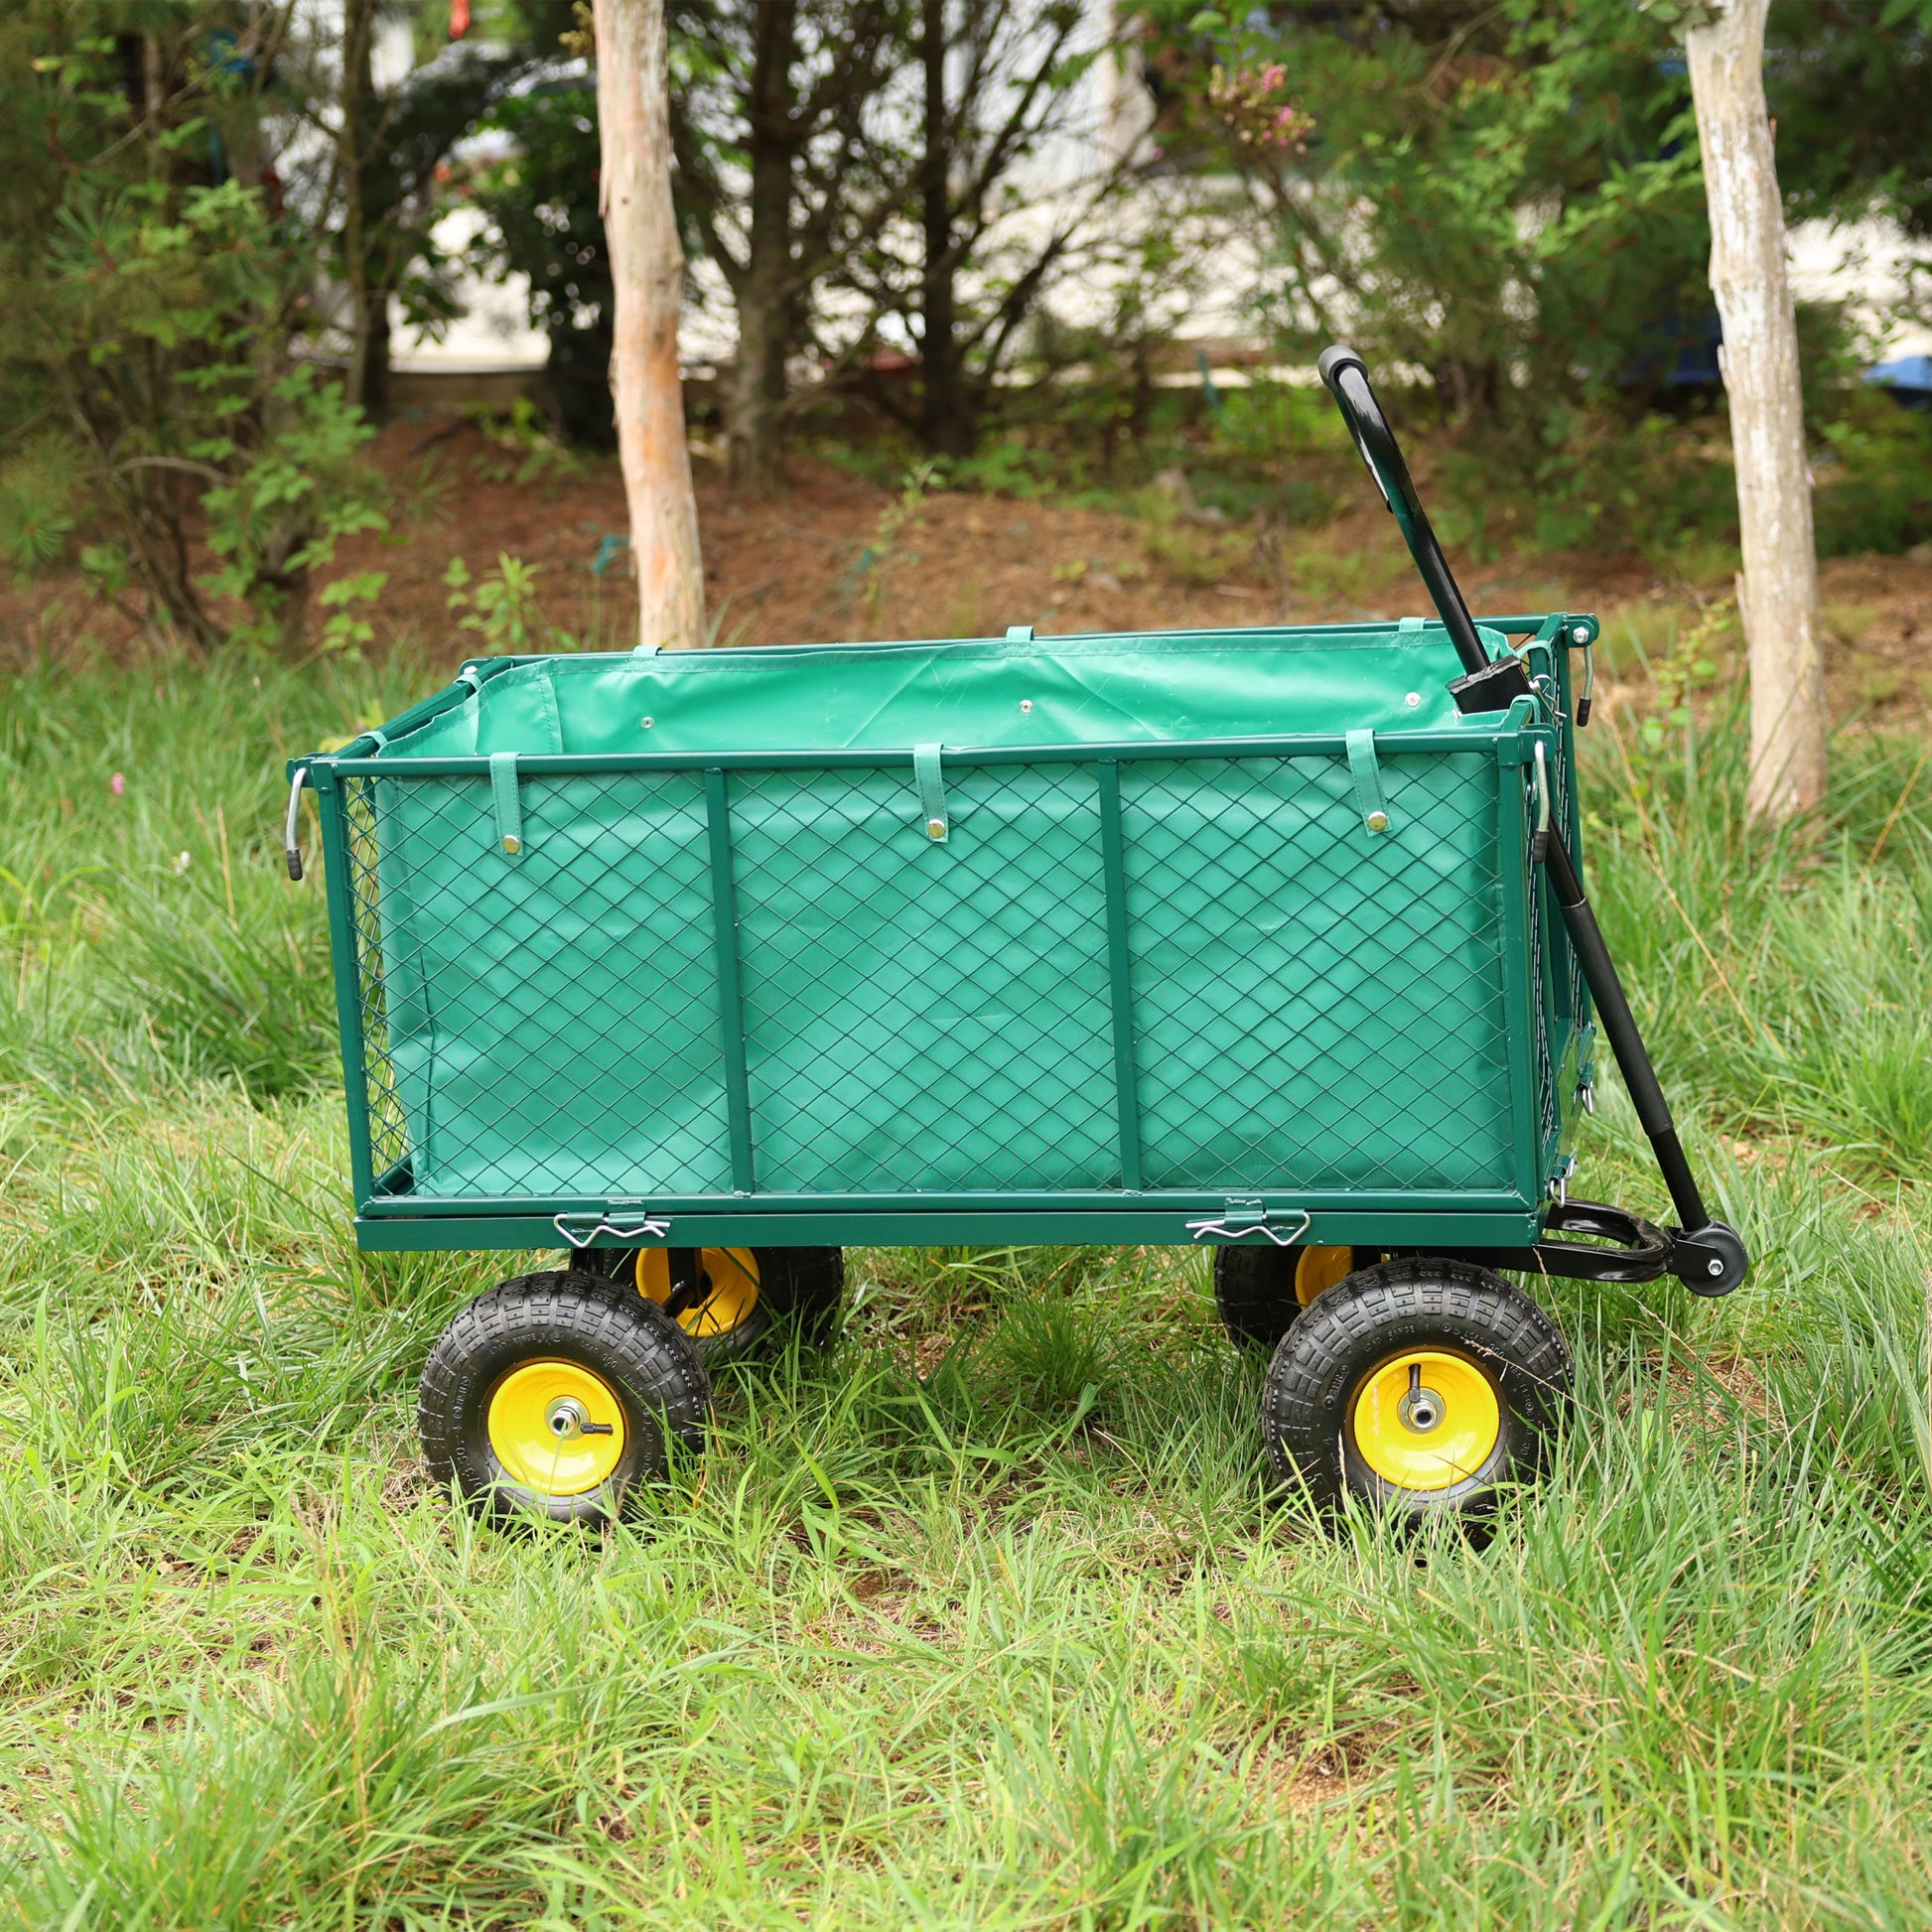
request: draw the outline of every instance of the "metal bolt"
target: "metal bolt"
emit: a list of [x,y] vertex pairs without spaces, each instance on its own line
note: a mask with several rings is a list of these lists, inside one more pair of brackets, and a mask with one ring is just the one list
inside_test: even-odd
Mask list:
[[1707,1266],[1707,1273],[1713,1277],[1720,1277],[1724,1272],[1724,1263],[1719,1259],[1712,1259]]
[[1034,707],[1033,699],[1022,699],[1020,707],[1023,713],[1031,713]]
[[946,822],[942,819],[936,817],[928,819],[926,828],[930,839],[937,840],[945,838],[947,829]]
[[1425,1387],[1417,1387],[1405,1393],[1398,1406],[1399,1417],[1405,1427],[1416,1433],[1432,1432],[1444,1419],[1446,1406],[1438,1393]]
[[1412,709],[1420,707],[1421,701],[1420,693],[1411,692],[1406,695],[1405,702],[1408,707]]
[[1389,823],[1387,813],[1378,810],[1368,814],[1366,820],[1367,828],[1374,833],[1380,833],[1387,830]]
[[560,1442],[574,1439],[584,1433],[589,1420],[588,1413],[581,1402],[571,1397],[562,1397],[551,1403],[546,1416],[547,1426]]
[[1573,626],[1572,635],[1574,642],[1580,645],[1587,644],[1589,640],[1589,632],[1587,626],[1581,624]]

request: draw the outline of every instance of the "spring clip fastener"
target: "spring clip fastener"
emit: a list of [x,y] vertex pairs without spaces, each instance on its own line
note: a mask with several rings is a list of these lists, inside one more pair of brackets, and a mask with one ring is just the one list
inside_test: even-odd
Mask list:
[[553,1224],[561,1237],[575,1251],[585,1250],[601,1235],[609,1235],[621,1242],[667,1239],[672,1221],[666,1216],[643,1213],[629,1217],[616,1218],[607,1213],[560,1213],[553,1217]]
[[[1257,1202],[1230,1200],[1222,1217],[1189,1221],[1184,1226],[1196,1242],[1214,1235],[1233,1243],[1257,1232],[1278,1247],[1292,1247],[1306,1236],[1311,1224],[1311,1213],[1303,1209],[1270,1209]],[[1285,1227],[1272,1224],[1271,1215],[1283,1212],[1294,1217],[1294,1225]]]

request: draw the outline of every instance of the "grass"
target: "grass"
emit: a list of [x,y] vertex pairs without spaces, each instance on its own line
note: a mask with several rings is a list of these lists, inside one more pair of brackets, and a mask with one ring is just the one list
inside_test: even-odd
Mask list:
[[[280,879],[281,757],[391,709],[432,679],[420,664],[308,673],[246,662],[213,667],[29,669],[0,698],[0,1923],[25,1927],[663,1926],[1919,1926],[1932,1885],[1932,1541],[1927,1327],[1932,1302],[1932,804],[1900,800],[1920,746],[1842,743],[1827,812],[1804,835],[1766,839],[1741,824],[1736,728],[1708,720],[1645,752],[1628,725],[1588,735],[1593,887],[1711,1192],[1760,1258],[1730,1301],[1563,1287],[1550,1296],[1578,1351],[1580,1400],[1553,1475],[1514,1502],[1489,1545],[1404,1548],[1364,1521],[1329,1536],[1263,1498],[1255,1423],[1260,1367],[1219,1338],[1197,1253],[870,1252],[837,1349],[725,1374],[712,1449],[632,1526],[602,1537],[481,1529],[423,1483],[412,1444],[413,1377],[440,1323],[516,1257],[358,1257],[351,1243],[317,893]],[[1661,1208],[1628,1103],[1612,1090],[1582,1154],[1589,1192]]]

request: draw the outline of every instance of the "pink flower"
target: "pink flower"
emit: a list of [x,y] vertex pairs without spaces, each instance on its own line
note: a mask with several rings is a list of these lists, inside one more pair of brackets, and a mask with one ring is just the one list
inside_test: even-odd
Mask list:
[[126,787],[126,781],[123,773],[117,771],[110,777],[110,789],[113,795],[117,797],[123,795]]

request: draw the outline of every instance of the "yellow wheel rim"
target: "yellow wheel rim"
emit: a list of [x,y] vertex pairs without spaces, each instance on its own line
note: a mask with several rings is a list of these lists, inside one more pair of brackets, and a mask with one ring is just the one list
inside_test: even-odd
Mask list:
[[613,1391],[601,1378],[577,1362],[541,1360],[523,1364],[504,1377],[490,1397],[485,1425],[492,1453],[512,1480],[535,1493],[558,1497],[582,1494],[605,1483],[620,1465],[626,1442],[623,1409]]
[[[746,1248],[704,1249],[699,1252],[700,1296],[675,1317],[686,1333],[697,1340],[731,1333],[753,1314],[759,1297],[759,1275],[754,1251]],[[663,1307],[671,1300],[672,1287],[668,1255],[664,1249],[640,1249],[637,1254],[636,1284],[642,1295]]]
[[1298,1259],[1294,1285],[1298,1301],[1303,1308],[1311,1305],[1319,1296],[1335,1286],[1353,1269],[1353,1248],[1345,1246],[1311,1246],[1301,1249]]
[[1360,1384],[1352,1405],[1353,1434],[1360,1457],[1384,1482],[1413,1491],[1445,1490],[1478,1471],[1494,1450],[1501,1434],[1501,1405],[1493,1382],[1474,1362],[1438,1349],[1406,1350],[1375,1367]]

